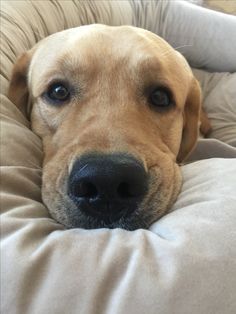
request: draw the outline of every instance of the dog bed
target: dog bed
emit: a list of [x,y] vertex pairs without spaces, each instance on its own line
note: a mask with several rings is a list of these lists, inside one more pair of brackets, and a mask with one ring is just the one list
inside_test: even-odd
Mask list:
[[[2,313],[11,314],[69,313],[92,314],[97,313],[122,314],[126,313],[197,314],[234,314],[236,309],[236,178],[236,73],[236,39],[236,18],[188,4],[182,1],[1,1],[1,144],[2,148],[1,163],[1,236],[1,291],[2,295],[1,306]],[[132,24],[149,29],[161,35],[186,56],[192,66],[207,69],[213,73],[195,69],[195,74],[202,84],[204,105],[214,128],[210,139],[201,139],[187,164],[182,167],[184,181],[182,191],[171,211],[147,230],[138,230],[131,232],[119,229],[110,230],[106,229],[90,230],[75,229],[65,230],[51,218],[42,202],[40,193],[41,177],[42,148],[40,139],[31,131],[29,122],[7,97],[7,89],[12,68],[17,57],[43,37],[62,29],[95,22],[117,25]]]

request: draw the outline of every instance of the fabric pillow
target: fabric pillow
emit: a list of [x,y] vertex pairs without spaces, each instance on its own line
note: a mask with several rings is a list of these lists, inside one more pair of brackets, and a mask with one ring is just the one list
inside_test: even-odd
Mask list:
[[207,9],[194,5],[192,5],[186,1],[164,1],[166,0],[160,2],[161,10],[159,10],[161,19],[159,22],[160,27],[159,34],[169,42],[174,47],[184,55],[191,65],[196,68],[207,69],[216,72],[236,72],[236,59],[235,55],[236,47],[236,23],[236,17]]

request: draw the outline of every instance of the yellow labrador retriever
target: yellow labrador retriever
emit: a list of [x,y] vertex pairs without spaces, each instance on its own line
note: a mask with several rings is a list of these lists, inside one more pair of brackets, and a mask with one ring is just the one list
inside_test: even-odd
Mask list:
[[[9,98],[24,111],[29,96],[33,104],[31,112],[32,129],[42,138],[45,156],[43,166],[42,197],[52,217],[68,228],[123,228],[129,230],[140,228],[146,228],[165,213],[175,201],[181,189],[181,174],[179,165],[189,154],[195,145],[198,135],[201,98],[199,86],[184,58],[162,39],[149,31],[129,26],[113,27],[95,24],[67,30],[50,36],[40,42],[20,58],[14,68],[9,90]],[[206,119],[201,129],[206,132],[210,128]]]

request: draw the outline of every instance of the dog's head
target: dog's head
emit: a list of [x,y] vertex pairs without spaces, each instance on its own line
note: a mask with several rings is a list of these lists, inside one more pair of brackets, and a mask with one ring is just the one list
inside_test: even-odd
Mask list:
[[148,31],[130,26],[112,27],[101,25],[90,25],[67,30],[53,35],[43,40],[20,58],[14,68],[9,90],[9,98],[24,111],[29,94],[33,104],[31,112],[32,129],[43,139],[44,153],[42,197],[52,216],[59,222],[69,228],[73,227],[92,228],[107,227],[111,228],[120,227],[130,230],[147,227],[165,212],[175,201],[181,186],[181,177],[178,165],[190,153],[197,139],[200,104],[200,89],[185,59],[162,39]]

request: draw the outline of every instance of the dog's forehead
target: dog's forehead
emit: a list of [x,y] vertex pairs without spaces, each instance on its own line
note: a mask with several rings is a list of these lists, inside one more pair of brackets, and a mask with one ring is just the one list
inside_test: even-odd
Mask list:
[[110,53],[113,57],[120,56],[129,56],[135,53],[143,52],[150,56],[154,51],[154,46],[161,53],[167,53],[165,52],[173,53],[174,51],[165,41],[158,36],[146,30],[130,26],[116,26],[116,27],[101,25],[91,25],[89,26],[81,27],[76,29],[69,34],[67,42],[67,50],[88,54],[90,53],[94,55],[104,52],[108,55]]
[[70,50],[79,51],[86,50],[87,54],[89,52],[89,48],[93,50],[93,53],[105,48],[115,49],[116,54],[122,53],[127,53],[127,51],[142,49],[147,53],[155,48],[158,49],[159,53],[165,53],[168,51],[169,55],[175,51],[160,37],[146,30],[131,26],[110,26],[98,24],[92,24],[63,31],[52,35],[43,40],[39,45],[37,56],[41,57],[48,54],[49,51],[59,53],[62,51]]
[[47,60],[47,65],[52,65],[60,58],[65,55],[75,61],[76,57],[83,58],[83,63],[90,59],[97,57],[101,59],[103,53],[104,57],[110,56],[114,58],[125,57],[134,57],[138,60],[144,58],[148,58],[159,55],[159,59],[172,59],[176,52],[160,37],[146,30],[130,26],[125,26],[115,27],[97,24],[93,24],[79,27],[60,32],[50,36],[41,42],[36,49],[32,63],[32,67],[35,65],[42,66]]

